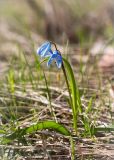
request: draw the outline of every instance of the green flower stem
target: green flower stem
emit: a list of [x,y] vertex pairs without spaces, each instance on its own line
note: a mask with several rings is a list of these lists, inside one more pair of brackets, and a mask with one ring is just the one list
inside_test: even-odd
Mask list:
[[68,91],[70,100],[71,107],[72,105],[72,100],[70,88],[67,76],[65,68],[63,62],[62,64],[62,68],[65,79]]
[[[66,71],[64,65],[64,63],[62,63],[62,68],[65,79],[68,91],[69,94],[70,104],[72,108],[73,113],[74,113],[74,111],[72,99],[71,94],[70,87],[67,76]],[[76,121],[77,116],[73,114],[73,123],[73,127],[77,135],[77,123],[75,123]]]
[[[75,104],[74,103],[73,97],[72,97],[73,95],[72,95],[72,92],[70,88],[69,81],[68,81],[68,77],[67,76],[66,70],[65,70],[64,63],[62,62],[62,70],[63,70],[63,73],[65,78],[66,84],[67,85],[68,93],[69,93],[69,101],[70,101],[70,104],[72,109],[72,114],[73,114],[73,128],[74,128],[75,132],[77,134],[77,113],[74,107]],[[51,44],[53,44],[56,50],[58,50],[56,44],[54,42],[50,41]],[[60,51],[59,51],[60,52]],[[61,54],[61,53],[60,54]]]
[[[62,68],[65,78],[67,86],[68,91],[69,93],[70,103],[72,103],[72,99],[71,95],[70,88],[67,76],[65,68],[63,62],[62,64]],[[58,50],[56,44],[54,42],[50,41],[50,43],[52,43],[55,47],[56,50]]]
[[50,41],[50,43],[54,45],[56,50],[58,50],[56,44],[54,42]]

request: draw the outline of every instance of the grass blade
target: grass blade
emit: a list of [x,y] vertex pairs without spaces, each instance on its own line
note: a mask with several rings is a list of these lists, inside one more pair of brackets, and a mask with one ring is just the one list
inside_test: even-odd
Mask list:
[[31,134],[39,130],[47,129],[51,129],[61,134],[66,136],[70,136],[70,134],[69,130],[62,125],[58,123],[57,123],[54,121],[42,121],[44,122],[39,122],[28,127],[26,127],[22,129],[18,129],[14,132],[11,134],[4,137],[3,136],[2,143],[8,143],[16,139],[22,139],[23,137],[24,136],[28,134]]
[[110,125],[108,126],[103,126],[105,127],[101,126],[103,127],[100,126],[93,128],[94,135],[96,132],[101,132],[99,131],[106,132],[114,132],[114,125]]

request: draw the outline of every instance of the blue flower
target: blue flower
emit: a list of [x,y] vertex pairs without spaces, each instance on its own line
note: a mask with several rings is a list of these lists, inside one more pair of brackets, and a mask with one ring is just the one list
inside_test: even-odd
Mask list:
[[47,63],[47,67],[48,65],[49,67],[53,60],[54,62],[54,59],[56,63],[58,68],[61,68],[62,64],[62,57],[59,51],[57,50],[56,49],[50,57]]
[[47,57],[52,55],[53,54],[51,48],[51,43],[49,42],[45,42],[45,43],[41,45],[41,47],[37,49],[37,54],[38,54],[42,57]]
[[54,51],[51,50],[51,44],[54,44],[50,42],[45,42],[45,43],[41,45],[41,47],[37,49],[37,54],[41,55],[39,56],[46,58],[44,57],[49,57],[47,64],[47,66],[51,66],[50,65],[54,60],[56,63],[58,68],[61,68],[62,64],[62,57],[60,53],[57,49]]

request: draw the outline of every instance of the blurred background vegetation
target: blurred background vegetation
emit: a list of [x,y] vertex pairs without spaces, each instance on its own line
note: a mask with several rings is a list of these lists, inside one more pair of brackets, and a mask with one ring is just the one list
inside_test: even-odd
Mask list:
[[[36,0],[23,0],[19,1],[15,0],[1,0],[0,3],[0,63],[1,68],[4,72],[4,65],[6,66],[5,62],[9,61],[13,57],[10,55],[15,55],[15,56],[19,54],[19,47],[25,51],[26,55],[32,55],[33,47],[36,51],[37,48],[43,41],[48,40],[54,41],[60,45],[64,47],[69,42],[70,46],[72,45],[76,47],[78,46],[78,50],[81,47],[87,50],[91,54],[98,54],[106,44],[113,44],[114,26],[114,0],[102,0],[98,1],[94,0],[43,0],[40,1]],[[108,48],[108,52],[112,53],[114,48]],[[113,58],[109,58],[108,57],[109,61]],[[103,60],[103,65],[106,64]],[[111,61],[111,66],[113,63]]]
[[[26,35],[25,28],[27,27],[32,31],[47,39],[53,40],[59,43],[62,42],[67,39],[71,41],[69,42],[76,43],[74,42],[79,43],[82,37],[85,41],[92,39],[96,39],[98,37],[103,36],[106,38],[110,37],[114,32],[113,25],[114,21],[113,14],[114,4],[113,0],[101,0],[99,1],[93,0],[44,0],[40,1],[36,0],[27,0],[23,1],[11,0],[1,0],[0,3],[0,17],[1,31],[3,26],[4,30],[7,24],[14,33],[14,31],[20,34],[25,35]],[[0,37],[1,41],[3,40]]]

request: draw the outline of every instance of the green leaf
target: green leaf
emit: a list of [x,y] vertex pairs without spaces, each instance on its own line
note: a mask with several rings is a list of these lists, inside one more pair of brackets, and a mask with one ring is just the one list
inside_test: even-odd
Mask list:
[[79,109],[81,113],[82,108],[81,110],[81,102],[79,90],[77,85],[76,82],[72,68],[70,64],[67,60],[63,58],[63,59],[67,73],[68,79],[69,77],[69,81],[72,97],[73,106],[75,111],[75,112]]
[[44,122],[39,122],[28,127],[26,127],[22,129],[20,129],[20,128],[16,130],[16,131],[9,135],[3,137],[2,142],[3,143],[8,143],[16,139],[22,139],[23,136],[29,134],[31,134],[39,130],[48,129],[52,129],[57,132],[61,134],[66,136],[70,136],[70,133],[67,128],[66,128],[62,125],[57,123],[54,121],[42,121]]
[[65,71],[67,72],[67,76],[70,88],[71,100],[72,109],[73,113],[73,121],[75,130],[77,130],[77,124],[78,112],[82,113],[82,108],[80,95],[77,84],[76,83],[76,82],[73,71],[71,66],[67,60],[63,58],[64,65],[65,67]]

